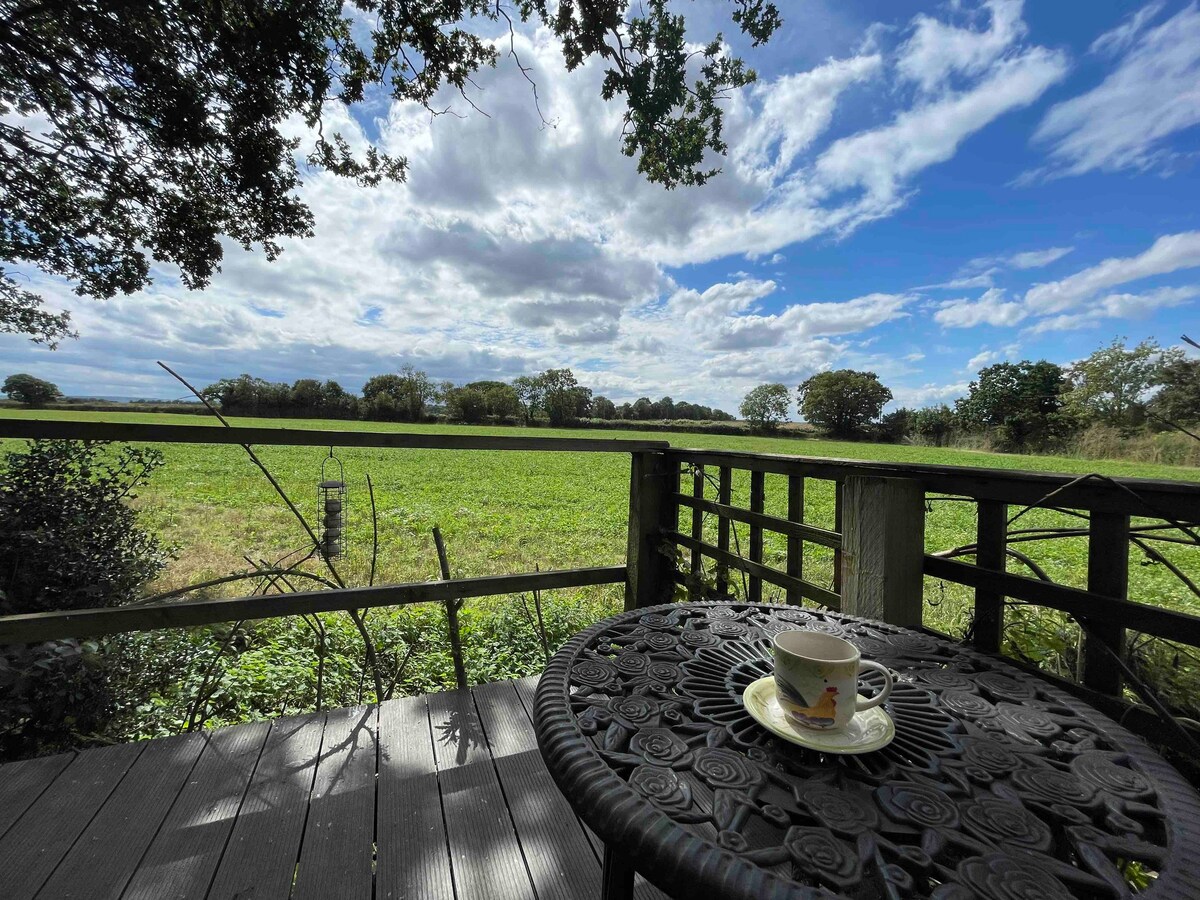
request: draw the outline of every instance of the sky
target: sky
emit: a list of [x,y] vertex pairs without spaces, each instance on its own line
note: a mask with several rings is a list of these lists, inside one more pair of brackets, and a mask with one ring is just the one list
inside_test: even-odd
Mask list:
[[600,99],[600,65],[567,73],[552,34],[527,26],[513,43],[537,85],[541,115],[504,39],[500,65],[476,77],[475,112],[457,95],[442,98],[460,114],[439,116],[379,99],[327,122],[360,148],[372,143],[409,158],[408,182],[369,190],[323,173],[306,172],[302,193],[318,222],[314,238],[287,242],[277,262],[229,244],[221,270],[205,291],[189,292],[167,266],[157,266],[147,291],[104,302],[75,297],[67,284],[24,271],[52,308],[70,308],[80,337],[51,352],[15,335],[0,335],[0,372],[29,371],[76,395],[168,398],[184,392],[153,364],[161,358],[199,385],[245,372],[272,380],[332,378],[357,391],[368,376],[412,364],[439,380],[503,379],[568,365],[582,383],[618,402],[664,395],[734,410],[748,389],[768,381],[794,386],[820,370],[846,368],[873,370],[894,393],[893,407],[953,402],[980,368],[998,361],[1045,358],[1066,365],[1119,336],[1171,345],[1200,330],[1200,11],[1196,2],[961,0],[946,2],[811,0],[779,2],[785,25],[764,48],[750,49],[730,34],[729,3],[681,3],[697,42],[723,30],[760,78],[727,102],[728,156],[709,185],[670,191],[646,182],[619,149],[621,108]]

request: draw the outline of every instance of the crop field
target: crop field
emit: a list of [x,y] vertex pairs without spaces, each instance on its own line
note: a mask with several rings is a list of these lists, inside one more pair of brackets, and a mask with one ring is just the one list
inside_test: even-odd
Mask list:
[[[436,524],[444,535],[455,577],[622,563],[624,559],[630,456],[619,453],[458,451],[353,449],[335,451],[344,465],[349,497],[347,556],[338,565],[349,584],[366,584],[371,559],[372,521],[367,475],[373,483],[379,546],[376,583],[436,579],[439,573],[431,532]],[[165,463],[135,500],[145,524],[174,546],[174,558],[153,590],[167,590],[248,569],[246,558],[273,562],[307,543],[303,532],[241,447],[161,444]],[[536,436],[668,439],[677,446],[831,457],[1200,481],[1200,469],[1050,457],[1005,455],[912,446],[714,435],[535,429]],[[513,644],[511,631],[529,630],[525,610],[517,597],[470,601],[464,611],[465,654],[473,681],[534,671],[541,663],[532,633]],[[394,623],[403,642],[421,647],[402,683],[407,690],[432,689],[449,683],[439,607],[372,613]],[[322,462],[330,449],[262,447],[256,451],[304,514],[314,518]],[[620,606],[618,588],[560,591],[544,598],[548,631],[555,642]],[[1130,599],[1200,612],[1190,592],[1160,565],[1140,565],[1132,558]],[[927,515],[926,549],[941,550],[972,542],[975,526],[974,505],[935,501]],[[1022,545],[1056,581],[1082,587],[1086,574],[1086,543],[1080,538]],[[508,435],[529,433],[521,429],[272,419],[234,419],[234,424],[361,430],[395,430]],[[926,590],[926,622],[932,627],[961,634],[969,616],[966,590],[930,581]],[[809,479],[804,520],[823,527],[833,528],[832,483]],[[829,585],[832,578],[832,551],[805,544],[805,578]],[[766,476],[767,512],[783,516],[786,500],[784,477]],[[0,411],[0,416],[111,420],[114,414]],[[1169,557],[1186,571],[1200,572],[1200,550],[1170,545]],[[214,421],[193,416],[127,414],[121,421],[197,423]],[[785,550],[783,537],[766,534],[765,561],[782,569]],[[1024,518],[1030,524],[1070,524],[1060,514],[1039,511]],[[748,505],[748,475],[734,481],[734,505]],[[749,536],[741,529],[734,540],[745,551]],[[511,639],[499,640],[491,633],[503,625]],[[234,584],[226,592],[247,592],[247,584]]]

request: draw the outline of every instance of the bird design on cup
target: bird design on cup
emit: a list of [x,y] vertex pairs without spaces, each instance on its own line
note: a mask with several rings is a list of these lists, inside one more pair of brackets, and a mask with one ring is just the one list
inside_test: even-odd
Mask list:
[[815,703],[809,703],[793,686],[777,679],[777,689],[781,697],[786,703],[782,705],[786,715],[810,727],[827,728],[835,724],[838,689],[833,685],[827,685],[819,695]]

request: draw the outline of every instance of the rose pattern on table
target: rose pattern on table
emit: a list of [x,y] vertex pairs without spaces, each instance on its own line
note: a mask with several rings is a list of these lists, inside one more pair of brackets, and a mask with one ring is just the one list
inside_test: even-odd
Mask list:
[[[1120,744],[1054,690],[967,648],[927,635],[823,611],[729,603],[687,603],[622,617],[575,650],[566,674],[572,720],[605,765],[660,814],[680,824],[702,825],[713,847],[775,871],[789,867],[799,896],[837,896],[898,896],[950,900],[973,898],[1123,897],[1122,866],[1133,861],[1159,873],[1167,862],[1167,826],[1153,779]],[[772,672],[772,636],[793,627],[809,627],[844,637],[894,670],[898,681],[885,707],[896,723],[896,740],[884,750],[861,756],[832,757],[782,742],[751,720],[740,696],[751,682]],[[865,677],[861,690],[868,694],[879,688]]]
[[673,770],[652,765],[641,765],[632,771],[629,781],[630,785],[660,809],[666,812],[676,811],[683,812],[691,808],[692,798],[690,786],[679,778]]

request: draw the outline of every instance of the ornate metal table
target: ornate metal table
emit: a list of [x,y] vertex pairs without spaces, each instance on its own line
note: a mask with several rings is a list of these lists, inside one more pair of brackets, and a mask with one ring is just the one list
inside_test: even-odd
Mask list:
[[[867,620],[793,607],[720,603],[685,603],[629,612],[606,620],[578,635],[553,657],[539,684],[535,707],[539,742],[547,766],[570,804],[605,843],[604,897],[629,898],[635,870],[679,900],[772,900],[776,898],[1035,898],[1200,897],[1200,798],[1175,770],[1129,731],[1049,684],[960,644]],[[897,673],[897,685],[885,707],[896,722],[896,740],[884,750],[860,756],[827,756],[777,740],[750,718],[740,703],[744,687],[771,670],[771,636],[798,626],[841,635]]]

